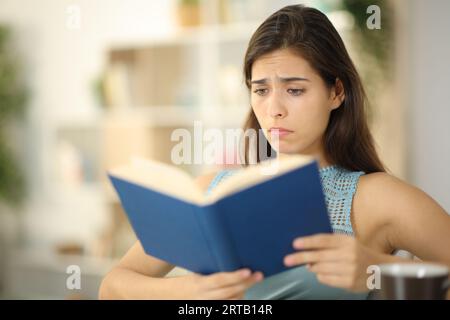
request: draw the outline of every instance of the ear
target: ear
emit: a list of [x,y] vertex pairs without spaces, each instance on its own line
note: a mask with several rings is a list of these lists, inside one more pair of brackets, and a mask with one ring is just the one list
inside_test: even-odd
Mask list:
[[330,106],[332,110],[336,109],[340,107],[345,98],[345,92],[344,87],[342,81],[338,78],[337,77],[335,84],[332,88],[330,100],[331,104]]

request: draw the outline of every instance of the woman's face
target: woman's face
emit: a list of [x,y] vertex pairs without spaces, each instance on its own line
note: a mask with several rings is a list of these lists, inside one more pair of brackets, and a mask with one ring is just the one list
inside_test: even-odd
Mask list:
[[[251,93],[251,106],[266,137],[276,151],[280,153],[295,153],[315,155],[323,154],[323,138],[329,119],[331,111],[340,105],[344,97],[342,90],[327,87],[323,80],[304,58],[289,49],[281,49],[263,56],[256,60],[252,66]],[[278,148],[272,142],[272,137],[278,137]],[[337,87],[341,88],[339,80]],[[275,128],[279,128],[278,132]]]

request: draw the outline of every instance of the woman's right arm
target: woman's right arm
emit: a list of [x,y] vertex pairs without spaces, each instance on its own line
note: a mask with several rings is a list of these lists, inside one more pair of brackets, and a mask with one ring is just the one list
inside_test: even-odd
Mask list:
[[[247,289],[263,278],[262,274],[258,272],[252,274],[247,270],[240,270],[233,272],[223,272],[205,276],[194,274],[176,277],[165,277],[175,266],[146,254],[138,240],[113,269],[106,275],[101,284],[99,294],[99,299],[237,299],[242,298]],[[197,177],[197,182],[202,189],[206,188],[215,175]]]
[[197,274],[190,274],[185,276],[173,277],[164,277],[174,266],[146,254],[143,250],[139,242],[137,242],[122,259],[117,266],[110,271],[103,280],[100,287],[99,294],[99,299],[170,299],[174,300],[207,299],[241,299],[244,295],[246,290],[264,278],[260,272],[251,273],[250,270],[242,269],[232,272],[226,272],[216,273],[205,276]]
[[143,299],[152,297],[157,300],[159,298],[164,299],[165,294],[170,292],[169,283],[166,283],[164,276],[173,268],[173,266],[156,258],[146,255],[139,241],[134,244],[116,266],[106,275],[101,284],[99,294],[100,299]]

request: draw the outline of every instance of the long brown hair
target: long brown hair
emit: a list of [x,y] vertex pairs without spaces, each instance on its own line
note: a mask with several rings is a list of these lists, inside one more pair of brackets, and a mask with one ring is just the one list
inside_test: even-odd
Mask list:
[[[251,38],[245,55],[244,66],[244,74],[246,85],[250,91],[251,86],[252,70],[253,63],[260,57],[276,50],[288,48],[293,50],[306,59],[319,74],[329,88],[335,85],[338,78],[342,82],[345,93],[345,98],[340,107],[332,111],[324,137],[325,155],[330,162],[351,171],[363,171],[367,173],[386,171],[377,154],[372,137],[367,124],[366,115],[367,98],[361,80],[340,36],[328,18],[319,10],[301,5],[292,5],[283,8],[273,14],[260,25]],[[253,110],[251,110],[243,129],[261,129]],[[249,146],[245,145],[245,162],[248,166],[249,154]],[[266,139],[267,146],[270,151],[270,145]],[[258,149],[258,162],[260,161]]]

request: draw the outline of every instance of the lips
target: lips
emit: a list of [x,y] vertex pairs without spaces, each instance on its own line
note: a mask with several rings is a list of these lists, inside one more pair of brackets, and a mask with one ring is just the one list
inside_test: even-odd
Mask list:
[[293,132],[292,130],[289,130],[285,128],[279,127],[272,127],[269,129],[269,133],[272,135],[281,136],[279,137],[285,136]]

